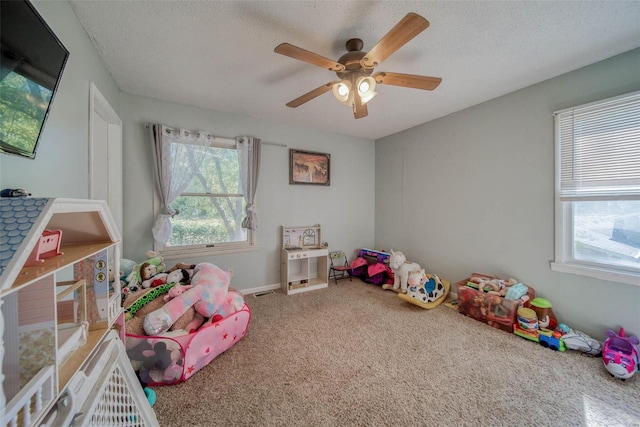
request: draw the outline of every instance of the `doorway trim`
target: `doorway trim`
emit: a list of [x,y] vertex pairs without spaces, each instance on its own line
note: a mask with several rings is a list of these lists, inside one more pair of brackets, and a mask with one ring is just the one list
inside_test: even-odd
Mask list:
[[[90,81],[89,115],[89,198],[93,199],[96,192],[96,185],[97,179],[94,175],[96,169],[94,156],[96,151],[93,133],[95,125],[94,120],[94,112],[100,116],[107,124],[108,141],[107,154],[107,174],[108,172],[107,183],[111,182],[110,177],[118,177],[120,183],[122,183],[123,170],[122,145],[122,121],[115,111],[94,83]],[[123,233],[123,198],[124,200],[122,184],[121,184],[114,195],[111,188],[108,194],[118,197],[120,206],[122,212],[116,214],[120,221],[119,225],[121,235]]]

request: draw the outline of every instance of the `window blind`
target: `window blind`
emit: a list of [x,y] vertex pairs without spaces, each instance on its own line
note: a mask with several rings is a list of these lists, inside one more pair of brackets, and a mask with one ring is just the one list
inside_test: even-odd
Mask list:
[[628,199],[640,199],[640,91],[632,94],[565,110],[555,113],[555,122],[556,138],[559,138],[560,160],[560,199],[566,201]]

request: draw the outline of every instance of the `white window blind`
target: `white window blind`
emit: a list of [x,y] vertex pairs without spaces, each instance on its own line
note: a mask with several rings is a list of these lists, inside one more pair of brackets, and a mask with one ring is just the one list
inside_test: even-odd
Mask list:
[[640,92],[558,112],[555,115],[555,125],[556,137],[560,139],[560,199],[564,201],[628,199],[640,199]]

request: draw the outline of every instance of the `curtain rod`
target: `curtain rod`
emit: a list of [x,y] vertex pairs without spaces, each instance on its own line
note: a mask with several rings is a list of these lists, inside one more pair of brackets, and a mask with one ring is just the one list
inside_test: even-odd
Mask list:
[[[233,138],[223,137],[218,137],[214,136],[214,139],[218,140],[219,142],[230,143],[235,143],[237,139]],[[288,145],[280,143],[277,143],[262,141],[262,144],[267,145],[282,147],[288,147]],[[148,129],[150,126],[149,122],[144,127]],[[186,131],[188,132],[186,133],[194,133],[192,132]]]

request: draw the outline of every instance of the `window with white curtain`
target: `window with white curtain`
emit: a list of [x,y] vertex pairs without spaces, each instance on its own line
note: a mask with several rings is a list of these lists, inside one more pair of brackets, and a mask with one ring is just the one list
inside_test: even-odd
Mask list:
[[629,94],[560,111],[554,113],[556,161],[555,171],[556,177],[556,246],[555,262],[551,264],[553,270],[631,284],[640,285],[640,92]]
[[[235,142],[217,138],[210,146],[191,146],[194,149],[203,151],[204,159],[184,190],[170,206],[180,213],[171,217],[172,234],[162,252],[165,257],[206,255],[213,253],[225,253],[248,250],[256,247],[252,231],[242,227],[246,204],[241,188],[237,146]],[[176,144],[186,143],[182,141],[173,143],[172,151],[177,148]],[[183,167],[192,167],[187,163]]]

